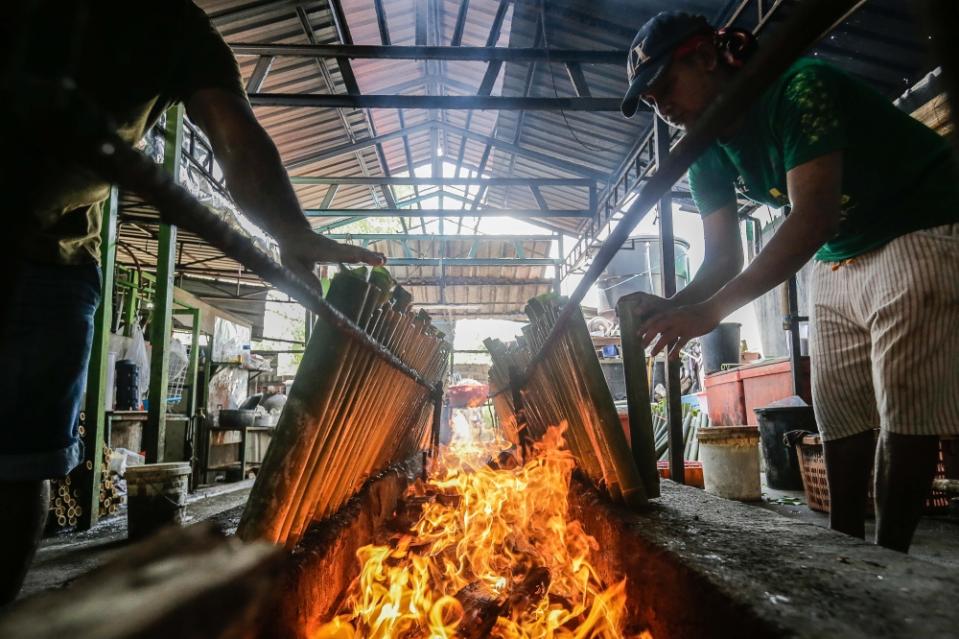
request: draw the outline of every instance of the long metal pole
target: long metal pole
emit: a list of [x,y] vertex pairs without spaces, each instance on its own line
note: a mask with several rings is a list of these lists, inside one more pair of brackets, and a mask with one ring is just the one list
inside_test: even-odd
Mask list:
[[341,334],[354,340],[363,348],[370,351],[431,391],[433,384],[372,338],[349,319],[324,300],[318,282],[308,282],[300,278],[257,248],[249,238],[232,228],[228,223],[212,213],[159,167],[122,140],[91,112],[82,113],[86,128],[77,130],[78,141],[87,143],[83,148],[91,153],[89,158],[94,168],[107,178],[142,196],[156,206],[164,220],[197,234],[228,256],[237,261],[324,319]]
[[[674,482],[684,483],[684,450],[680,378],[680,361],[667,358],[666,369],[666,412],[668,428],[668,436],[670,476]],[[661,270],[663,297],[669,298],[676,294],[675,255],[672,208],[672,200],[668,190],[659,201],[658,206],[661,253]],[[657,168],[662,167],[669,156],[669,130],[665,122],[657,116],[654,128],[656,160]]]

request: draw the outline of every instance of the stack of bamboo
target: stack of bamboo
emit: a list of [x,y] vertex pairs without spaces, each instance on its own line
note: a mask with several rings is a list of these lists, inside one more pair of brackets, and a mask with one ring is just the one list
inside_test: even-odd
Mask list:
[[[708,414],[704,411],[692,408],[688,404],[684,404],[682,409],[683,419],[683,430],[684,460],[699,461],[699,446],[698,433],[701,428],[705,428],[709,426]],[[668,424],[665,414],[665,403],[653,406],[655,445],[657,460],[668,460]]]
[[[82,482],[82,474],[93,469],[92,461],[87,461],[84,466],[65,478],[51,480],[51,493],[50,502],[51,526],[58,528],[68,528],[76,526],[84,510],[80,500],[81,495],[78,487]],[[94,489],[98,491],[99,515],[101,517],[116,513],[122,503],[122,499],[116,479],[116,475],[109,470],[109,462],[112,451],[109,447],[104,446],[99,480]],[[85,435],[82,425],[80,431],[81,437]]]
[[[523,337],[513,349],[500,348],[494,341],[486,343],[494,362],[490,375],[491,391],[517,382],[505,372],[530,361],[529,352],[537,353],[535,361],[524,367],[521,396],[522,406],[521,421],[525,421],[531,438],[539,438],[549,426],[567,423],[566,440],[581,469],[599,486],[604,487],[613,500],[635,507],[644,505],[648,498],[658,496],[658,478],[648,482],[641,476],[621,425],[614,401],[602,372],[582,313],[577,308],[563,329],[560,338],[547,345],[546,341],[562,310],[565,300],[553,293],[529,300],[526,311],[531,323],[523,327]],[[517,406],[511,405],[505,409],[515,414]],[[651,464],[655,472],[655,459],[650,459]]]
[[113,450],[104,445],[103,450],[103,457],[101,461],[101,474],[99,484],[99,517],[103,517],[117,513],[123,501],[123,496],[120,492],[118,484],[119,476],[110,470],[110,460]]
[[72,478],[68,476],[62,479],[51,480],[50,507],[51,522],[55,521],[56,527],[60,528],[75,527],[83,511],[79,501],[80,494],[78,489],[73,486]]
[[[238,535],[245,540],[264,539],[275,543],[296,544],[311,522],[329,517],[359,489],[368,477],[428,446],[436,393],[321,317],[317,321],[286,404],[240,522]],[[384,268],[343,270],[334,277],[326,300],[425,379],[435,383],[443,376],[450,348],[424,311],[414,315],[409,310],[412,300],[408,292],[395,285]]]

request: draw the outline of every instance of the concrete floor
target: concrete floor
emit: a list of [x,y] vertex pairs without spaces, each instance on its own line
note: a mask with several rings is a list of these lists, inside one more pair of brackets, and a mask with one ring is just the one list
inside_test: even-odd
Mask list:
[[[93,529],[80,533],[68,533],[45,539],[27,577],[21,598],[49,589],[62,587],[77,577],[104,563],[127,544],[127,519],[124,511],[99,522]],[[948,515],[924,518],[917,531],[911,554],[918,558],[950,568],[959,568],[959,515],[952,513]],[[254,480],[247,480],[242,482],[215,485],[202,488],[190,496],[187,507],[187,517],[190,522],[235,515],[246,499]],[[779,491],[763,486],[763,500],[750,505],[778,513],[791,519],[828,528],[828,515],[810,510],[806,505],[802,491]],[[871,520],[867,522],[867,537],[873,534],[874,526]],[[227,521],[224,527],[235,526],[235,522]]]
[[[910,554],[915,557],[951,568],[959,568],[959,509],[955,504],[951,511],[941,515],[927,516],[922,519],[916,532]],[[828,528],[828,514],[811,510],[807,505],[803,491],[786,491],[769,488],[763,481],[763,501],[751,505],[773,511],[792,519]],[[875,532],[875,520],[870,516],[866,522],[866,540],[873,541]]]
[[[127,520],[125,509],[119,513],[101,520],[90,530],[78,533],[64,533],[44,540],[31,567],[20,595],[21,599],[42,591],[62,587],[77,577],[101,565],[127,545]],[[186,509],[187,523],[207,520],[243,505],[246,500],[253,483],[251,479],[239,482],[202,487],[189,497]]]

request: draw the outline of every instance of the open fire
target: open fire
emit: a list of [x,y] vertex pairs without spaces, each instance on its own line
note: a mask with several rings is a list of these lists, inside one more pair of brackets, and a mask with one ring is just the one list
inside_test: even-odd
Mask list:
[[[625,581],[603,585],[589,560],[598,545],[568,513],[567,497],[574,461],[563,443],[562,428],[551,428],[523,465],[504,453],[502,443],[479,445],[457,441],[442,450],[428,482],[412,486],[406,501],[422,507],[413,524],[404,532],[393,536],[387,545],[371,545],[360,548],[361,573],[351,586],[340,614],[313,633],[314,639],[423,639],[496,637],[505,639],[650,637],[649,633],[631,634],[624,627],[626,615]],[[491,458],[500,460],[495,469],[485,462]]]

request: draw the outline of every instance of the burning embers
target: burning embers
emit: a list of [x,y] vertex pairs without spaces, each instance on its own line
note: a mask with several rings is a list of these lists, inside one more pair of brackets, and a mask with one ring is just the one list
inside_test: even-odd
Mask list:
[[442,453],[438,470],[427,484],[414,487],[408,501],[422,505],[421,512],[408,532],[398,536],[389,546],[365,546],[357,553],[362,563],[361,574],[352,585],[342,614],[313,633],[316,639],[378,638],[419,639],[500,637],[505,638],[592,638],[623,637],[626,606],[625,580],[610,586],[601,583],[588,557],[598,547],[577,521],[568,520],[567,494],[574,460],[563,445],[561,430],[553,427],[536,447],[535,456],[523,465],[505,463],[494,469],[484,463],[495,450],[456,443]]

